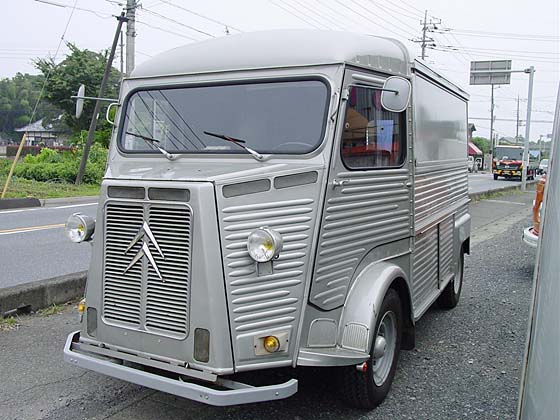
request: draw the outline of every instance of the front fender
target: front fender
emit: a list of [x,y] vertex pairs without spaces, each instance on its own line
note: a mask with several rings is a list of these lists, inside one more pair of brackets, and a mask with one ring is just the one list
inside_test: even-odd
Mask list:
[[[374,330],[379,310],[387,291],[395,280],[400,278],[406,282],[407,276],[399,266],[388,262],[375,262],[365,267],[356,278],[347,296],[344,306],[340,324],[338,341],[343,348],[369,353],[373,336],[370,332]],[[405,293],[409,293],[408,288]]]

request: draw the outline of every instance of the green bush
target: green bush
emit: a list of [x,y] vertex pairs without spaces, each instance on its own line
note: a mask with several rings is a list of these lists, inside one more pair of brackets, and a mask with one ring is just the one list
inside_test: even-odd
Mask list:
[[[75,181],[77,175],[82,153],[81,151],[71,151],[59,152],[49,149],[43,149],[39,155],[35,156],[26,156],[23,161],[17,164],[14,171],[15,176],[27,179],[46,182],[51,181],[62,181],[71,183]],[[108,151],[99,144],[93,144],[91,148],[85,173],[83,179],[83,183],[100,184],[105,171]],[[0,168],[1,173],[7,173],[9,170],[9,166],[3,164]]]

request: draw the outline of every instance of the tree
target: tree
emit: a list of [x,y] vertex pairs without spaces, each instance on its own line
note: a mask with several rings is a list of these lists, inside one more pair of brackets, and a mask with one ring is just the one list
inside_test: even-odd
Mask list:
[[22,127],[30,123],[44,118],[55,117],[59,115],[61,111],[51,104],[45,101],[41,101],[38,105],[32,122],[32,114],[40,92],[44,79],[41,75],[37,76],[33,75],[17,73],[13,78],[0,79],[0,131],[3,136],[15,140],[19,138],[20,134],[14,132],[14,129]]
[[[86,49],[82,50],[72,43],[66,43],[71,52],[61,63],[56,64],[52,58],[35,60],[35,66],[42,72],[43,76],[50,75],[45,88],[45,98],[51,103],[63,109],[62,120],[75,134],[88,129],[94,108],[95,102],[91,100],[85,100],[83,112],[80,118],[75,118],[75,100],[70,97],[76,94],[80,84],[84,84],[86,88],[86,96],[97,96],[109,54],[107,50],[97,53]],[[117,98],[120,82],[120,74],[114,67],[111,72],[105,96],[111,98]],[[102,130],[107,128],[107,122],[100,118],[98,127]],[[105,104],[100,115],[104,115],[106,108]]]
[[486,154],[490,153],[490,149],[491,147],[489,139],[482,137],[477,136],[472,138],[472,142],[485,154]]

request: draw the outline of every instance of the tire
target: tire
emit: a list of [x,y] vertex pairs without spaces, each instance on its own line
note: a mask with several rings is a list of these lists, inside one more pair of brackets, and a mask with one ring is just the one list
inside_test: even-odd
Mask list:
[[494,180],[498,180],[498,175],[496,174],[494,174],[493,177]]
[[[402,335],[403,315],[401,303],[398,293],[393,289],[389,289],[384,298],[374,330],[375,334],[370,351],[370,357],[367,362],[366,371],[358,371],[355,365],[342,367],[339,384],[340,390],[346,403],[357,408],[372,409],[379,405],[386,397],[390,389],[395,373],[401,346]],[[384,351],[384,355],[375,357],[376,342],[378,345],[378,351]],[[382,359],[388,356],[390,358]]]
[[463,252],[461,252],[458,264],[458,268],[457,272],[452,281],[449,282],[442,293],[438,299],[438,305],[443,309],[452,309],[456,307],[459,301],[462,289],[462,286],[464,278],[464,256]]

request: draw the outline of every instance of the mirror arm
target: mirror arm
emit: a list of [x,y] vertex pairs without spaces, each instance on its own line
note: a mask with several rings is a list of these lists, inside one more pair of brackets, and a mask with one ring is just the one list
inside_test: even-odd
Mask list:
[[395,95],[399,95],[399,91],[397,90],[381,88],[377,88],[376,90],[386,91],[389,92],[393,92]]

